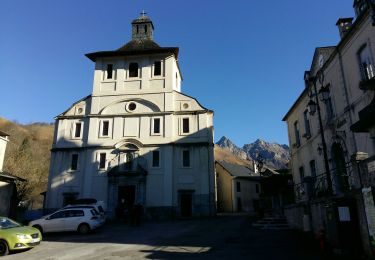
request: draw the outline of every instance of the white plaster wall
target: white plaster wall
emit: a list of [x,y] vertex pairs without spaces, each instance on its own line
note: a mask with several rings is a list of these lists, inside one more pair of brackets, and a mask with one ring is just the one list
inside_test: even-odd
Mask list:
[[0,173],[3,169],[3,166],[5,155],[6,146],[8,141],[8,138],[4,137],[0,137]]
[[[109,192],[107,173],[108,168],[104,171],[98,169],[98,153],[103,152],[107,153],[108,166],[114,167],[118,162],[116,158],[116,148],[129,139],[140,143],[139,156],[144,156],[147,160],[146,207],[178,206],[178,191],[182,189],[190,189],[195,191],[195,195],[200,195],[208,197],[214,193],[213,140],[213,113],[200,105],[195,99],[180,93],[181,87],[181,78],[176,59],[172,56],[157,56],[142,56],[122,57],[110,59],[100,59],[96,62],[94,75],[93,90],[92,96],[74,104],[68,110],[56,118],[56,130],[51,162],[47,200],[47,207],[54,208],[62,206],[63,192],[78,192],[80,197],[93,197],[99,200],[107,201]],[[191,151],[191,167],[183,169],[181,160],[182,154],[181,147],[189,147]],[[127,69],[128,64],[133,61],[138,62],[140,67],[139,78],[129,78]],[[75,171],[69,171],[71,151],[79,152],[79,169]],[[163,68],[161,76],[153,77],[153,61],[163,58]],[[104,70],[107,63],[114,64],[115,69],[114,78],[110,80],[104,78]],[[155,168],[151,167],[152,159],[151,152],[157,148],[160,152],[160,167]],[[79,138],[74,138],[72,134],[74,124],[79,121],[83,123],[83,135]],[[152,134],[152,120],[156,117],[161,119],[161,134]],[[105,137],[101,136],[101,123],[104,119],[110,122],[109,135]],[[188,117],[190,121],[190,133],[182,133],[181,118]],[[131,101],[137,105],[135,111],[129,111],[127,106]],[[209,200],[198,203],[209,204]],[[82,108],[81,113],[77,114],[78,108]]]
[[[173,90],[180,91],[181,87],[181,78],[176,59],[175,59],[174,55],[151,55],[149,56],[130,56],[118,58],[104,58],[96,60],[94,76],[93,93],[94,96],[116,95],[130,94],[149,93],[170,92]],[[138,62],[139,68],[138,77],[129,77],[128,67],[131,62]],[[153,69],[154,61],[156,61],[161,59],[162,65],[162,75],[158,76],[153,76]],[[112,79],[106,79],[106,68],[107,64],[114,64],[114,75]]]

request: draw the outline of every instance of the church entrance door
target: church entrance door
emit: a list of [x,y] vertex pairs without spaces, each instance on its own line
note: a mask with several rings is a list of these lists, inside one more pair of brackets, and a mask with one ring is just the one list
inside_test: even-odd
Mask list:
[[118,189],[118,204],[123,206],[125,209],[126,210],[130,210],[134,204],[135,202],[135,193],[136,189],[135,185],[127,185],[125,186],[119,186]]
[[180,207],[181,217],[191,217],[192,215],[192,194],[190,193],[181,193],[180,196]]

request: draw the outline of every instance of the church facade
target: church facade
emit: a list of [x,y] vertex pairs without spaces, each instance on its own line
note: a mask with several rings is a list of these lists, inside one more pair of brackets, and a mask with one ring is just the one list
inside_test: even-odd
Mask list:
[[177,47],[161,47],[153,41],[154,26],[151,20],[143,14],[132,22],[132,40],[117,50],[91,53],[85,55],[95,63],[94,77],[92,94],[76,102],[68,109],[56,117],[53,147],[51,151],[51,160],[46,205],[50,209],[59,208],[77,198],[94,198],[105,203],[108,215],[113,217],[119,207],[131,208],[135,203],[144,206],[146,216],[152,218],[186,217],[211,215],[215,213],[214,198],[213,111],[202,106],[196,99],[181,93],[182,76],[179,68]]

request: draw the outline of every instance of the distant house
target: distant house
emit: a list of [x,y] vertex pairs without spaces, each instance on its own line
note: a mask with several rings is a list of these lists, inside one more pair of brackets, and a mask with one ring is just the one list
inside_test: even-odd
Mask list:
[[9,135],[4,132],[0,131],[0,216],[6,216],[15,217],[16,211],[17,202],[16,197],[17,199],[16,181],[24,181],[23,179],[13,176],[3,171],[3,165],[5,154],[6,146],[9,139]]
[[19,181],[25,181],[25,180],[9,174],[4,172],[0,172],[0,216],[8,216],[14,218],[16,217],[17,197],[17,193],[16,182]]
[[216,177],[217,205],[217,212],[243,212],[256,213],[259,208],[260,202],[261,185],[260,184],[261,177],[245,166],[236,164],[229,163],[224,161],[215,161]]
[[274,170],[266,168],[261,172],[262,179],[261,188],[262,186],[261,203],[262,211],[266,214],[270,214],[274,216],[283,216],[283,206],[293,203],[294,195],[292,175],[290,174],[288,169]]

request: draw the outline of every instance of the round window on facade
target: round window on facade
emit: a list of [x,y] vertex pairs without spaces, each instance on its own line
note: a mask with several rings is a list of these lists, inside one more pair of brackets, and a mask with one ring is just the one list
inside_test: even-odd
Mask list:
[[78,108],[78,112],[77,110],[78,114],[81,114],[83,112],[83,108]]
[[130,111],[134,111],[136,108],[136,104],[133,102],[132,102],[128,104],[128,110]]
[[184,103],[183,106],[184,109],[188,109],[189,107],[188,103]]

